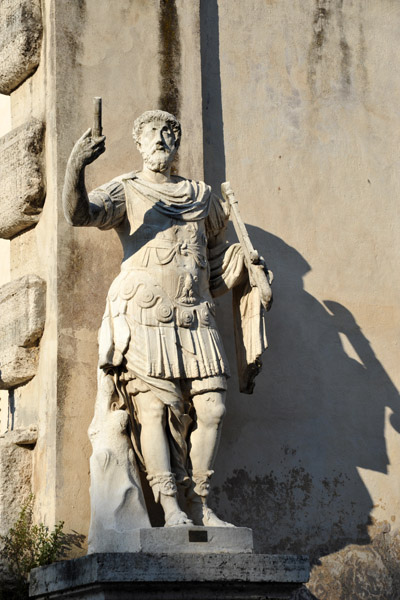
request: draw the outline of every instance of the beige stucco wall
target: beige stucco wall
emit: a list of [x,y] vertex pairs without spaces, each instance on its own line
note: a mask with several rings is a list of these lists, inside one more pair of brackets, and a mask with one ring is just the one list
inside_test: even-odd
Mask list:
[[[333,473],[351,476],[352,496],[365,499],[365,509],[376,503],[374,515],[387,515],[389,497],[393,516],[399,511],[398,498],[386,474],[389,467],[398,463],[399,396],[398,343],[400,323],[399,278],[394,271],[400,251],[398,209],[399,179],[399,115],[400,83],[397,57],[400,8],[396,2],[324,2],[329,12],[320,25],[324,33],[318,38],[315,2],[270,2],[248,1],[246,13],[239,18],[239,2],[219,0],[219,11],[223,133],[226,166],[225,172],[242,203],[242,213],[275,275],[276,304],[270,314],[270,345],[256,395],[255,411],[246,404],[245,414],[251,413],[243,437],[253,440],[254,447],[245,449],[256,476],[265,471],[263,460],[257,467],[252,455],[256,445],[267,461],[283,461],[279,471],[302,467],[314,477],[331,480]],[[387,508],[368,499],[378,480]],[[343,481],[342,492],[350,488]]]
[[[167,3],[175,26],[168,29],[158,1],[120,0],[112,5],[105,0],[70,3],[47,0],[43,3],[45,34],[39,71],[11,95],[13,127],[34,115],[46,121],[47,198],[39,226],[11,241],[11,277],[34,271],[48,282],[47,317],[38,374],[29,384],[16,390],[17,420],[22,424],[39,421],[39,439],[35,453],[34,487],[37,498],[37,516],[50,523],[64,518],[67,528],[86,535],[89,517],[88,474],[89,443],[86,435],[95,399],[96,337],[109,284],[118,271],[121,253],[115,233],[69,228],[62,216],[60,198],[66,162],[73,143],[92,122],[92,96],[102,95],[107,152],[86,172],[89,188],[140,165],[130,134],[133,119],[144,110],[161,105],[178,111],[185,131],[178,164],[180,174],[204,179],[216,187],[229,178],[236,193],[252,239],[275,273],[275,302],[267,320],[270,346],[252,398],[238,393],[235,375],[230,382],[227,417],[215,471],[212,505],[229,521],[254,528],[257,551],[309,553],[312,558],[329,557],[314,569],[311,590],[319,600],[350,597],[340,571],[353,562],[343,558],[349,547],[370,553],[358,559],[379,580],[388,595],[393,592],[394,568],[378,542],[395,551],[399,512],[399,358],[400,288],[396,268],[400,252],[398,211],[399,179],[399,45],[400,7],[395,0],[262,0],[225,0],[201,2],[185,0]],[[221,330],[234,372],[233,335],[228,299],[219,301]]]
[[[225,151],[225,169],[220,168],[219,178],[229,178],[242,204],[242,213],[259,248],[275,273],[275,303],[269,317],[269,350],[253,401],[233,394],[217,468],[219,501],[232,519],[251,526],[258,523],[256,536],[262,550],[305,550],[315,557],[345,548],[349,543],[366,544],[381,527],[397,532],[400,506],[399,487],[399,388],[400,280],[395,270],[400,254],[398,207],[399,189],[399,125],[400,76],[398,59],[400,8],[397,2],[330,2],[270,1],[247,0],[245,13],[236,0],[219,0],[219,51],[221,86],[221,134]],[[326,598],[322,587],[317,598]],[[341,597],[337,589],[331,597]]]

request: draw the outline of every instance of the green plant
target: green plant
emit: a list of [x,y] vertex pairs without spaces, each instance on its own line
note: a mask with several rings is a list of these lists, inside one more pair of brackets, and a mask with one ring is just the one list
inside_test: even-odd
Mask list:
[[0,536],[0,542],[2,546],[1,557],[7,566],[11,581],[10,585],[4,584],[0,592],[0,599],[14,600],[21,600],[28,597],[28,589],[29,573],[33,568],[50,564],[62,555],[65,549],[67,536],[63,532],[64,521],[57,523],[52,532],[44,523],[33,524],[33,510],[34,496],[31,495],[23,506],[16,522],[6,536]]

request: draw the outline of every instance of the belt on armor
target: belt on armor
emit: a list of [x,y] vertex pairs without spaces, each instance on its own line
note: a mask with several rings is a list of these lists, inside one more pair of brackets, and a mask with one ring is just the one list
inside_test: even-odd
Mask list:
[[165,239],[155,239],[148,242],[145,247],[147,249],[153,248],[163,250],[171,250],[163,259],[159,259],[159,264],[169,264],[176,254],[185,255],[190,254],[195,260],[198,265],[203,269],[206,265],[207,260],[203,251],[204,250],[203,246],[197,243],[193,244],[185,241],[176,242]]

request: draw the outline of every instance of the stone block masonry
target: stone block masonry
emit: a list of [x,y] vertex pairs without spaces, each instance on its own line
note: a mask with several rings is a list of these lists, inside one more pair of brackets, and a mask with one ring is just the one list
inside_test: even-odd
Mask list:
[[34,72],[39,64],[42,34],[42,26],[40,0],[3,0],[0,4],[0,93],[9,95]]
[[0,389],[11,389],[29,380],[35,375],[38,352],[38,343],[43,332],[45,320],[45,295],[46,285],[42,279],[34,275],[27,275],[0,287]]
[[[17,519],[21,509],[28,500],[32,490],[31,482],[32,472],[32,451],[37,439],[37,427],[33,425],[26,428],[10,431],[0,437],[0,479],[2,483],[0,490],[0,535],[6,535]],[[7,579],[7,571],[4,564],[0,558],[0,580]],[[0,544],[0,555],[2,549]]]
[[0,237],[8,239],[37,223],[43,206],[45,195],[45,184],[42,165],[44,126],[40,121],[33,119],[0,138],[0,168],[2,184],[0,191]]

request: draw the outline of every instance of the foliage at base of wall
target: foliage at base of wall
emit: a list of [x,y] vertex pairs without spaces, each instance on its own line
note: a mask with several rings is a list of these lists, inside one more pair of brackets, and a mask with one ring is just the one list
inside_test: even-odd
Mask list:
[[22,507],[18,519],[5,536],[0,536],[1,550],[0,556],[2,565],[0,588],[0,600],[26,600],[29,596],[29,573],[34,568],[47,565],[66,556],[73,546],[81,546],[84,536],[77,534],[67,534],[63,532],[64,522],[59,520],[52,531],[42,523],[37,524],[33,523],[33,514],[34,496],[30,495],[29,499]]

